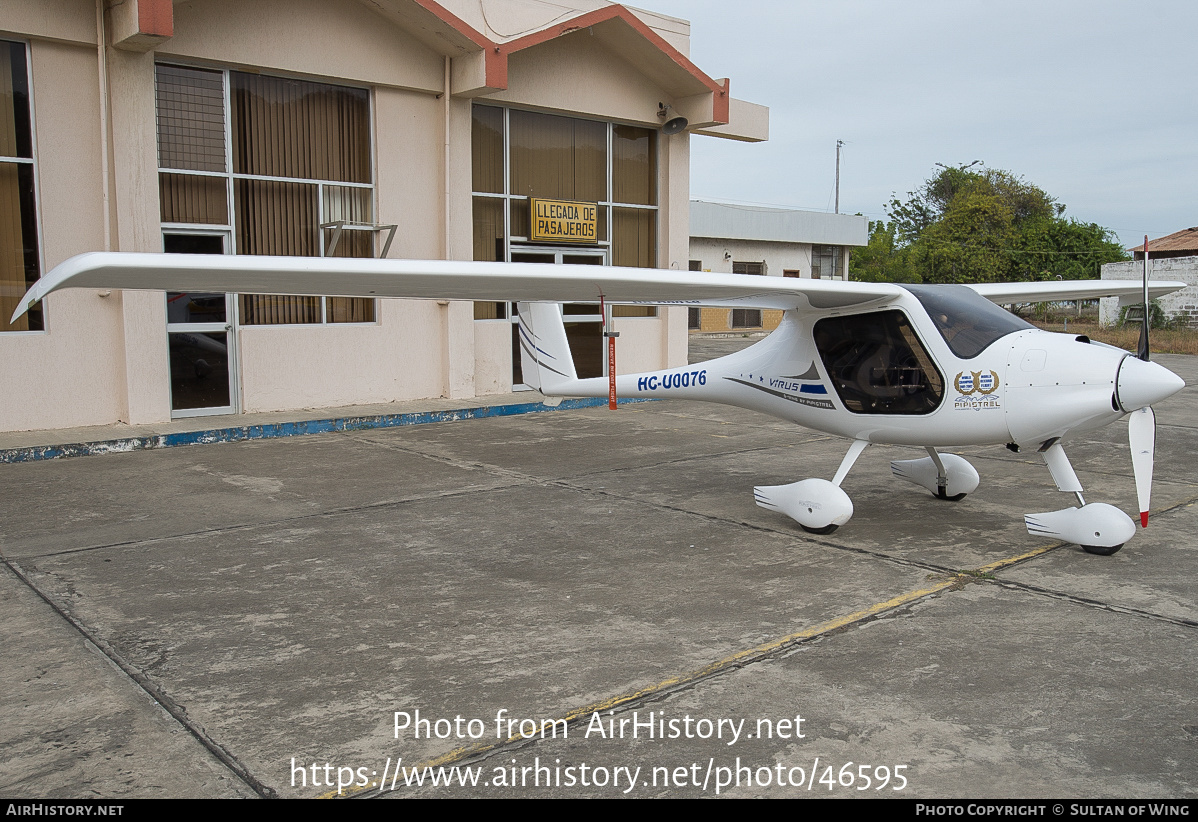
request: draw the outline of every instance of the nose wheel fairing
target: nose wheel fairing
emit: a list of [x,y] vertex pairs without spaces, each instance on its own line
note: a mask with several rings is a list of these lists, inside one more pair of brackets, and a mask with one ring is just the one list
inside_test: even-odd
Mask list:
[[1051,537],[1078,544],[1089,553],[1104,555],[1115,554],[1135,533],[1135,523],[1124,513],[1113,506],[1103,503],[1085,503],[1082,485],[1071,465],[1060,442],[1054,441],[1040,452],[1058,490],[1075,495],[1080,506],[1049,512],[1025,515],[1025,524],[1030,534],[1043,537]]
[[1079,545],[1089,553],[1104,555],[1115,554],[1135,533],[1135,524],[1125,513],[1113,506],[1103,503],[1090,503],[1079,508],[1073,507],[1057,511],[1025,515],[1025,523],[1029,533],[1035,536],[1054,538]]

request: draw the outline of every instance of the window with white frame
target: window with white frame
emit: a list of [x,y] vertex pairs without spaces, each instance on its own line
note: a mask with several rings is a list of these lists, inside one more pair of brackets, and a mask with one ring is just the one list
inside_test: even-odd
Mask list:
[[[328,255],[332,231],[319,226],[339,220],[372,224],[374,195],[371,156],[369,91],[361,89],[265,75],[161,64],[156,67],[157,116],[161,218],[164,229],[223,228],[231,232],[235,253],[295,256]],[[362,323],[375,321],[375,300],[355,298],[240,295],[238,309],[241,324]],[[374,257],[373,232],[345,232],[332,253],[340,257]]]
[[40,276],[35,193],[35,173],[27,53],[25,44],[0,40],[0,331],[39,331],[44,328],[41,304],[32,308],[14,323],[7,322],[24,294]]

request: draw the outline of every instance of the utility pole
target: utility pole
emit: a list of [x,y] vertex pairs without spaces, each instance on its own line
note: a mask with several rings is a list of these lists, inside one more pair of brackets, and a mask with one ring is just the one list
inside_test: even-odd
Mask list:
[[839,199],[840,177],[840,150],[844,143],[843,141],[838,139],[836,142],[836,160],[835,183],[835,213],[839,215]]

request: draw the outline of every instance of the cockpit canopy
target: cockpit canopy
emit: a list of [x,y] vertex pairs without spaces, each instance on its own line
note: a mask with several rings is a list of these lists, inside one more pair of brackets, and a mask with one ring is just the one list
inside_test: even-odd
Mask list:
[[[845,407],[852,413],[894,415],[924,415],[938,409],[946,391],[944,378],[903,310],[890,309],[859,314],[827,317],[816,322],[813,329],[814,342],[833,385]],[[954,355],[961,359],[973,359],[1000,337],[1034,327],[1001,308],[968,287],[957,285],[942,286],[902,285],[918,299]]]
[[920,301],[953,354],[962,359],[971,359],[979,354],[995,341],[1010,333],[1035,328],[1030,324],[998,306],[972,289],[962,285],[916,285],[904,284],[900,286],[909,291]]

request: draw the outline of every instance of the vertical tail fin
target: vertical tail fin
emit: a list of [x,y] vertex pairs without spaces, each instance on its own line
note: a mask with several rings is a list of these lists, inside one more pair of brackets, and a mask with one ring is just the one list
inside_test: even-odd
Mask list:
[[568,386],[578,381],[566,334],[560,305],[549,303],[536,303],[520,302],[518,306],[518,329],[521,354],[521,364],[524,382],[548,396],[566,394]]

